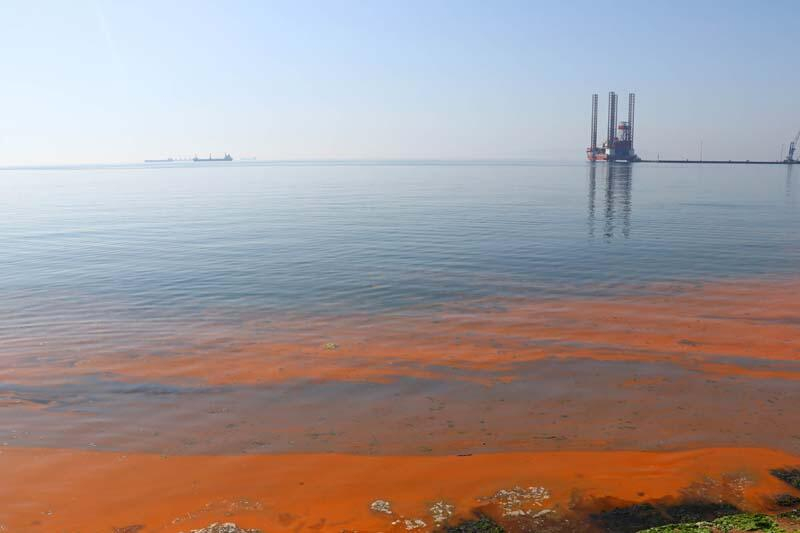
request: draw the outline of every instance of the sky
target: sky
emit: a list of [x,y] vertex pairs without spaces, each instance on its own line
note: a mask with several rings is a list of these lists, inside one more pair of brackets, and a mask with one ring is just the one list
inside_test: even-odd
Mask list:
[[722,1],[614,2],[617,11],[603,11],[600,2],[474,1],[467,0],[230,2],[3,1],[0,6],[0,165],[31,165],[136,162],[144,159],[230,153],[236,158],[283,159],[470,159],[507,158],[581,160],[589,140],[591,93],[600,93],[600,137],[604,131],[607,91],[617,91],[624,111],[628,91],[637,93],[636,149],[643,158],[699,157],[729,159],[776,159],[800,128],[800,83],[796,2]]

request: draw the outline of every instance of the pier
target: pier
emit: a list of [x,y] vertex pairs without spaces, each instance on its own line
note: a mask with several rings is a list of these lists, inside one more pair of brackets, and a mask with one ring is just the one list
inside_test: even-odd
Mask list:
[[679,159],[666,159],[648,160],[642,159],[637,162],[648,163],[670,163],[707,164],[733,164],[756,165],[794,165],[800,163],[797,161],[778,161],[780,160],[770,161],[744,160],[701,160]]

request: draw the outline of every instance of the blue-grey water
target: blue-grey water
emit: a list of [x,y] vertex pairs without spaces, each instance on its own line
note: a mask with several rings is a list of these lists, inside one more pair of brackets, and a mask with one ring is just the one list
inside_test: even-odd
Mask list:
[[112,317],[118,313],[146,316],[184,316],[212,311],[319,309],[377,309],[477,295],[500,295],[603,287],[639,281],[711,278],[796,272],[800,263],[800,170],[780,166],[674,165],[497,164],[207,165],[181,165],[0,171],[0,206],[2,210],[0,279],[4,324],[20,315],[58,320],[55,311]]
[[362,163],[342,164],[193,163],[153,166],[10,169],[0,171],[0,208],[4,215],[0,232],[0,336],[17,347],[34,346],[44,338],[64,336],[87,344],[122,337],[170,335],[176,324],[233,321],[260,314],[379,311],[487,296],[601,293],[643,282],[797,274],[800,262],[800,169],[782,166],[713,165],[488,163]]

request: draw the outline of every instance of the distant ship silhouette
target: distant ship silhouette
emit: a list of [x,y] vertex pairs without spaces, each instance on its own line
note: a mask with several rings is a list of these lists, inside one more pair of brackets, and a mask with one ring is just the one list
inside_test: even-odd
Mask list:
[[209,158],[198,158],[196,155],[191,161],[198,162],[205,162],[228,161],[232,161],[233,159],[230,154],[226,153],[223,158],[214,158],[209,154]]

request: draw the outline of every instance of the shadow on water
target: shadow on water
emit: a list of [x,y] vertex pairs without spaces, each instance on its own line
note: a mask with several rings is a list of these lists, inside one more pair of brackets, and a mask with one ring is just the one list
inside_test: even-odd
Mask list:
[[[605,189],[603,219],[603,236],[607,242],[620,235],[626,239],[630,237],[632,202],[632,187],[633,165],[608,163],[600,165],[600,172],[605,174]],[[597,178],[598,164],[590,163],[589,168],[588,215],[587,225],[590,239],[595,238],[596,215]]]

